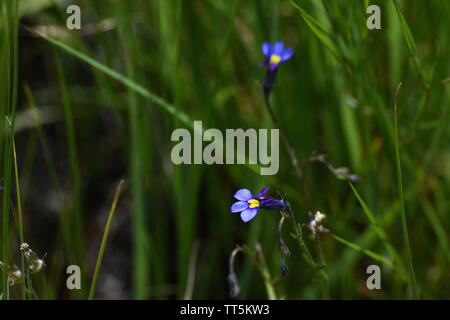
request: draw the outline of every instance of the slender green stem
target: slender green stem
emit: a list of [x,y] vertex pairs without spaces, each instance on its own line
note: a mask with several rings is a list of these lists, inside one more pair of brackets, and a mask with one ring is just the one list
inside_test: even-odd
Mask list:
[[94,299],[95,290],[104,253],[111,224],[113,218],[120,193],[124,183],[124,180],[121,180],[116,190],[115,195],[109,214],[106,224],[99,252],[97,259],[96,265],[91,286],[89,293],[89,301]]
[[314,238],[315,243],[318,254],[319,260],[318,258],[320,265],[318,265],[322,268],[326,267],[325,257],[323,251],[322,246],[320,240],[320,233],[316,233],[315,237]]
[[[31,273],[29,269],[27,267],[26,273],[26,277],[23,281],[24,285],[26,280],[26,285],[25,287],[27,295],[28,300],[32,300],[33,296],[35,300],[39,300],[39,299],[34,289],[32,284]],[[23,260],[23,255],[21,255],[22,257]],[[25,278],[25,273],[24,276]]]
[[36,105],[30,86],[26,82],[23,87],[24,93],[29,105],[29,107],[36,123],[36,127],[38,135],[42,148],[43,156],[47,165],[48,171],[56,192],[59,202],[63,205],[62,191],[57,176],[55,167],[53,163],[49,144],[43,127],[44,123],[39,110]]
[[[14,168],[15,175],[16,191],[17,200],[18,218],[18,224],[20,244],[24,244],[23,222],[23,218],[21,202],[20,191],[19,180],[18,175],[17,160],[15,142],[14,136],[12,137],[13,145]],[[24,256],[21,254],[21,268],[22,276],[24,277],[21,283],[22,287],[22,299],[24,300],[26,299],[25,266]],[[12,136],[14,134],[11,132]]]
[[[322,247],[320,241],[320,235],[321,234],[317,233],[314,238],[317,252],[319,259],[320,266],[319,267],[321,270],[321,272],[326,272],[322,269],[326,267],[326,264]],[[322,281],[322,291],[323,299],[329,299],[329,285],[328,276],[325,274],[321,277]]]
[[[2,261],[4,264],[7,271],[9,263],[9,221],[10,203],[11,181],[11,170],[12,164],[11,153],[12,153],[10,141],[5,142],[4,161],[5,165],[4,172],[3,196],[2,211]],[[8,272],[2,272],[2,292],[5,293],[5,299],[9,301],[9,293]]]
[[414,299],[418,299],[419,297],[418,287],[415,275],[410,246],[407,226],[406,217],[405,203],[402,179],[401,170],[401,165],[399,147],[398,127],[397,114],[397,99],[400,87],[401,87],[402,83],[400,83],[397,88],[396,94],[395,95],[394,114],[395,140],[396,160],[398,183],[398,188],[400,199],[400,205],[401,219],[403,234],[403,238],[407,255],[408,267],[412,284],[413,294]]
[[291,223],[295,233],[294,236],[301,249],[303,249],[304,253],[304,257],[306,261],[318,271],[320,276],[322,279],[323,283],[327,282],[327,288],[328,286],[328,276],[326,271],[320,266],[316,263],[307,246],[305,242],[304,243],[303,235],[301,229],[297,224],[295,220],[295,218],[290,207],[288,207],[288,212]]
[[286,246],[282,236],[282,228],[285,221],[287,217],[287,215],[282,213],[282,216],[279,222],[278,227],[279,246],[280,253],[281,257],[282,258],[289,255],[289,252]]
[[[271,106],[269,99],[269,94],[264,93],[265,104],[272,120],[275,126],[279,131],[280,136],[283,144],[287,152],[294,170],[296,176],[302,189],[303,193],[303,199],[306,205],[312,210],[312,205],[310,200],[305,190],[304,185],[304,177],[300,169],[298,160],[283,131],[280,126],[276,116]],[[328,277],[325,271],[318,266],[311,254],[303,239],[301,228],[298,227],[291,209],[289,207],[288,212],[291,223],[295,233],[295,237],[299,245],[304,251],[304,256],[308,263],[318,270],[324,284],[326,283],[327,289],[323,289],[328,292]],[[328,295],[325,293],[324,297]]]
[[[143,175],[144,171],[142,141],[140,127],[140,118],[142,115],[140,108],[139,99],[134,90],[127,90],[128,116],[128,124],[130,132],[130,142],[129,146],[130,160],[129,166],[131,190],[133,201],[134,214],[133,219],[133,245],[134,249],[133,258],[133,288],[134,298],[140,300],[146,299],[149,293],[148,286],[150,282],[151,270],[151,265],[148,258],[150,248],[152,244],[147,234],[148,226],[146,222],[146,204],[144,196],[144,180]],[[136,78],[136,65],[132,62],[136,60],[138,49],[135,34],[132,23],[129,19],[129,16],[125,14],[129,5],[127,1],[123,0],[119,2],[123,27],[119,29],[121,38],[127,43],[124,47],[124,55],[128,58],[125,65],[127,74],[133,82]]]
[[265,280],[264,282],[265,284],[269,300],[277,300],[278,298],[269,270],[266,263],[264,255],[262,249],[261,245],[258,241],[255,245],[255,247],[260,263],[258,269],[259,267],[260,272]]
[[[17,161],[14,133],[11,131],[12,138],[13,152],[13,158],[15,178],[16,188],[17,205],[18,217],[18,231],[20,243],[24,243],[23,222],[22,208],[21,203],[20,190],[18,174]],[[21,269],[22,275],[25,280],[25,264],[24,257],[25,256],[21,255]],[[22,299],[25,300],[26,298],[26,284],[24,279],[21,283],[22,289]],[[8,117],[5,117],[10,127],[10,130],[12,130],[12,126],[11,122]]]
[[[265,286],[267,295],[269,300],[276,300],[278,299],[273,281],[268,270],[260,244],[258,241],[255,245],[256,253],[254,254],[251,253],[248,247],[243,247],[237,246],[233,251],[230,256],[229,263],[229,269],[230,275],[235,275],[234,266],[234,262],[237,255],[240,252],[248,256],[253,264],[258,270],[263,279]],[[233,284],[238,287],[238,283],[237,282]],[[235,294],[239,292],[238,288]]]
[[305,191],[304,186],[304,176],[301,171],[299,166],[299,162],[297,158],[293,149],[289,143],[286,136],[281,128],[277,118],[272,108],[270,103],[268,94],[264,93],[264,98],[265,104],[273,123],[278,130],[283,144],[286,150],[291,161],[291,163],[294,169],[295,174],[304,193],[303,199],[306,205],[312,210],[311,202]]
[[268,94],[264,94],[266,107],[267,107],[269,114],[274,124],[279,131],[282,142],[290,158],[292,164],[294,168],[295,173],[301,185],[302,185],[303,178],[302,174],[298,165],[298,161],[296,157],[292,147],[290,145],[283,131],[280,126],[276,116],[272,108],[269,100],[269,96]]
[[305,255],[304,256],[308,263],[315,268],[317,268],[317,265],[303,239],[303,234],[302,236],[301,228],[299,228],[297,224],[291,208],[289,206],[288,208],[288,215],[291,222],[292,227],[294,231],[294,235],[299,245],[303,250]]
[[[3,44],[5,44],[6,52],[5,57],[7,61],[11,61],[12,56],[12,68],[6,63],[5,71],[2,75],[6,79],[13,79],[6,81],[6,98],[3,102],[7,106],[11,106],[10,110],[6,109],[5,115],[11,112],[11,132],[14,132],[14,125],[17,106],[18,80],[18,1],[13,1],[12,5],[8,2],[2,1],[2,20],[4,21],[3,28],[4,39]],[[3,262],[7,269],[9,262],[9,221],[11,184],[12,152],[12,137],[5,142],[4,157],[4,184],[2,210],[2,240],[3,242],[2,255]],[[7,271],[2,274],[2,291],[8,301],[9,298],[9,285]],[[9,26],[9,21],[8,12],[12,12],[12,26],[10,30]],[[12,50],[9,44],[12,43]],[[11,68],[12,70],[12,78],[11,75]]]
[[58,53],[54,50],[55,59],[61,94],[63,104],[66,123],[67,142],[68,142],[70,162],[71,171],[73,182],[73,215],[71,218],[71,230],[73,242],[71,249],[75,251],[73,258],[80,265],[82,270],[84,269],[85,256],[84,255],[85,250],[83,240],[83,222],[82,199],[80,175],[75,134],[75,128],[71,102],[68,90],[66,79],[61,61]]
[[14,136],[13,139],[13,150],[14,168],[16,187],[17,204],[18,214],[18,222],[20,244],[24,243],[23,224],[22,208],[21,203],[20,190],[18,174],[16,150]]
[[188,274],[186,283],[184,296],[183,300],[192,300],[192,298],[194,287],[196,275],[197,261],[198,257],[198,253],[200,245],[200,242],[197,240],[193,243],[191,253],[189,259],[189,263]]

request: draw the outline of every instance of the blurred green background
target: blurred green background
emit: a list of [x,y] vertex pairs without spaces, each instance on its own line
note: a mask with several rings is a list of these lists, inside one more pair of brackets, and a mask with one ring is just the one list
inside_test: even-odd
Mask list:
[[[263,187],[270,186],[269,195],[286,194],[298,222],[308,223],[308,210],[285,149],[280,143],[280,170],[276,176],[263,176],[243,165],[173,165],[170,159],[172,130],[190,125],[193,120],[203,120],[203,128],[273,128],[261,90],[265,69],[260,67],[262,42],[281,40],[296,53],[280,67],[270,102],[301,164],[313,154],[325,154],[334,167],[347,167],[362,179],[354,186],[388,237],[382,240],[347,182],[336,178],[323,164],[314,163],[305,167],[306,191],[314,208],[326,214],[325,228],[357,246],[392,260],[386,241],[398,252],[404,267],[408,264],[402,233],[394,138],[394,97],[398,83],[403,82],[398,98],[399,143],[406,213],[413,262],[421,299],[450,299],[449,198],[450,193],[449,98],[449,2],[437,0],[427,1],[317,1],[197,0],[111,1],[1,0],[0,5],[0,151],[2,219],[0,260],[21,267],[18,208],[11,134],[5,115],[13,122],[17,156],[24,239],[39,256],[46,254],[46,269],[31,276],[36,299],[86,299],[106,220],[120,178],[126,181],[112,224],[95,295],[99,299],[159,299],[174,298],[213,299],[228,298],[228,259],[235,246],[247,244],[252,251],[259,242],[279,299],[316,299],[324,296],[315,270],[307,264],[286,226],[283,236],[292,254],[286,261],[290,271],[288,277],[281,277],[277,227],[280,216],[277,212],[262,212],[246,225],[230,209],[236,189],[248,188],[255,194]],[[328,235],[323,233],[321,240],[329,286],[329,299],[411,299],[411,286],[388,266]],[[249,257],[238,255],[234,265],[241,289],[237,298],[267,299],[264,281]],[[82,268],[82,290],[66,289],[66,266],[75,264]],[[366,268],[374,263],[382,267],[382,290],[368,290]],[[66,29],[66,8],[71,4],[80,5],[82,30]],[[381,6],[381,30],[368,30],[366,8],[370,3]],[[314,257],[318,256],[309,230],[303,229],[305,239]],[[11,299],[21,298],[21,284],[11,287]],[[7,289],[5,266],[2,273],[2,293]],[[58,42],[45,41],[43,34]]]

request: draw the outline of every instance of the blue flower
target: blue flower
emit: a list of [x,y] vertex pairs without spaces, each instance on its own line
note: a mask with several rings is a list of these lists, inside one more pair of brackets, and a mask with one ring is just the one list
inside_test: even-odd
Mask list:
[[247,189],[240,189],[233,195],[238,201],[234,203],[231,207],[231,213],[236,213],[240,212],[241,219],[245,222],[252,220],[257,214],[259,209],[284,211],[288,209],[289,203],[283,199],[279,200],[275,200],[271,197],[263,197],[269,188],[265,187],[254,197],[252,193]]
[[269,42],[264,42],[262,46],[262,51],[266,58],[261,64],[261,66],[265,66],[265,65],[269,64],[270,71],[274,71],[278,67],[280,63],[284,62],[291,58],[294,52],[294,50],[290,48],[284,48],[284,44],[283,41],[278,41],[273,45]]
[[245,222],[247,222],[254,218],[257,214],[258,210],[262,204],[273,199],[270,197],[263,197],[269,188],[267,187],[261,190],[255,198],[252,193],[247,189],[240,189],[234,194],[234,198],[240,201],[234,203],[231,207],[231,212],[234,213],[240,212],[241,219]]

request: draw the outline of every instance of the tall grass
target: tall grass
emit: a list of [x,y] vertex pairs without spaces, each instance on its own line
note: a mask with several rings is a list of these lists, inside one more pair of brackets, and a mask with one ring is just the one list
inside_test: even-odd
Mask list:
[[[420,298],[448,298],[450,275],[448,192],[450,188],[448,131],[449,65],[448,21],[449,7],[446,1],[369,1],[381,6],[382,30],[366,29],[368,1],[224,1],[194,0],[120,1],[113,5],[107,1],[78,1],[82,11],[82,30],[66,29],[65,1],[6,0],[0,3],[0,119],[10,118],[12,131],[5,120],[0,120],[1,244],[0,260],[7,265],[19,265],[18,244],[25,239],[41,257],[47,251],[46,270],[29,276],[39,298],[84,298],[95,292],[95,298],[227,298],[228,257],[237,245],[258,249],[257,260],[237,258],[234,266],[241,288],[238,298],[318,298],[329,292],[329,298],[410,298],[409,286],[415,298],[420,287]],[[304,186],[310,205],[305,201],[286,151],[280,146],[280,170],[276,176],[260,176],[257,165],[174,165],[170,159],[172,130],[182,127],[193,131],[193,120],[202,120],[205,128],[274,128],[264,105],[261,43],[279,40],[295,50],[294,56],[280,67],[270,104],[306,178]],[[309,267],[292,236],[284,239],[292,254],[286,261],[290,271],[286,279],[281,276],[277,226],[280,216],[266,211],[246,225],[229,212],[235,190],[246,187],[254,192],[268,185],[270,195],[285,194],[299,223],[308,223],[308,210],[319,210],[327,215],[325,226],[331,232],[322,234],[317,247],[306,228],[302,237],[314,260],[326,263],[327,288],[323,287],[316,269]],[[347,167],[362,179],[358,184],[340,180],[320,163],[300,164],[316,154],[325,154],[333,167]],[[108,243],[102,236],[110,206],[108,193],[122,176],[129,184],[115,207],[114,220],[107,224]],[[70,263],[82,266],[83,284],[80,293],[65,288],[65,269]],[[366,267],[371,264],[382,265],[382,291],[366,289]],[[1,272],[3,298],[23,298],[21,286],[8,286],[7,272]],[[398,110],[391,108],[397,83],[403,83]],[[12,215],[21,203],[23,228],[16,228]],[[14,167],[13,136],[16,144],[16,163]]]
[[419,298],[419,291],[415,274],[412,257],[410,245],[408,229],[406,219],[405,199],[404,195],[402,175],[400,154],[399,147],[398,127],[397,106],[397,102],[399,90],[402,84],[401,82],[397,88],[395,96],[394,115],[395,136],[396,154],[396,163],[398,182],[398,186],[400,201],[400,209],[402,226],[403,238],[406,251],[409,273],[412,285],[413,293],[415,299]]
[[[2,75],[0,84],[1,88],[0,95],[0,110],[2,117],[2,133],[0,143],[0,150],[3,150],[2,155],[3,179],[2,224],[2,259],[6,266],[9,264],[9,224],[11,184],[13,144],[15,117],[17,107],[18,91],[18,9],[17,1],[3,1],[1,5],[1,20],[2,24],[1,51],[0,60],[2,61],[1,70]],[[8,281],[6,272],[2,272],[2,290],[3,296],[9,297],[9,292]],[[11,123],[9,128],[7,122],[3,120],[6,115],[10,115]],[[13,132],[10,134],[4,134],[7,132]]]

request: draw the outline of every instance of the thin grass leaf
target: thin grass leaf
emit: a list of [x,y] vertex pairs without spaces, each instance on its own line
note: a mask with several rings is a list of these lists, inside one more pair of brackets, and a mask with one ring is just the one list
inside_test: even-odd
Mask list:
[[413,295],[415,299],[419,299],[419,294],[418,287],[415,275],[412,257],[409,240],[407,224],[406,220],[405,203],[402,178],[401,165],[399,147],[398,127],[397,114],[397,99],[400,88],[402,84],[401,82],[397,88],[395,96],[394,113],[395,140],[396,154],[396,162],[398,182],[398,190],[400,198],[400,206],[401,218],[403,234],[404,243],[407,255],[408,267],[413,289]]
[[421,200],[422,205],[426,216],[432,228],[435,233],[438,240],[443,254],[446,258],[450,265],[450,249],[447,234],[443,227],[443,224],[432,205],[426,196],[424,195]]
[[121,180],[117,186],[115,194],[109,214],[107,220],[104,233],[102,239],[97,260],[91,285],[88,299],[93,301],[94,297],[95,291],[98,278],[105,249],[108,237],[111,224],[119,197],[125,180]]
[[[149,257],[151,253],[152,258],[157,258],[154,253],[149,251],[151,241],[148,235],[148,223],[144,189],[144,179],[145,171],[143,161],[144,152],[145,150],[142,145],[142,138],[143,132],[139,122],[142,115],[139,108],[139,101],[135,90],[128,88],[126,98],[129,106],[128,119],[128,125],[131,131],[129,151],[130,153],[130,162],[131,188],[133,200],[133,237],[132,237],[134,249],[133,258],[133,292],[134,298],[140,300],[147,299],[149,292],[151,266]],[[133,62],[137,59],[138,47],[138,42],[136,38],[132,23],[129,19],[127,1],[121,0],[117,8],[119,18],[123,27],[119,29],[119,36],[126,45],[124,48],[124,55],[128,56],[125,66],[128,77],[132,81],[136,80],[137,68]]]
[[[91,58],[85,54],[69,46],[60,41],[47,36],[40,32],[28,27],[25,27],[26,29],[66,52],[74,56],[88,64],[94,68],[102,72],[116,80],[135,92],[159,106],[191,129],[198,130],[194,126],[194,121],[190,119],[190,117],[182,111],[179,110],[155,94],[146,89],[134,81],[127,77],[126,77]],[[259,174],[259,165],[252,165],[245,161],[245,166],[251,170]],[[221,146],[218,141],[219,149]],[[204,132],[198,132],[202,134]]]
[[[10,135],[4,140],[2,133],[0,136],[4,144],[3,157],[4,172],[3,170],[4,184],[2,187],[3,191],[2,216],[2,260],[7,269],[9,262],[9,223],[10,201],[11,187],[12,165],[13,141],[13,135],[17,105],[18,83],[18,5],[17,1],[12,2],[4,1],[0,4],[2,9],[0,22],[4,23],[2,30],[3,34],[0,38],[3,41],[0,48],[4,54],[5,70],[0,70],[3,73],[1,82],[5,81],[5,88],[1,89],[5,96],[0,101],[2,111],[4,116],[9,115],[11,123]],[[2,292],[5,296],[9,301],[9,288],[7,272],[2,272]],[[8,16],[7,12],[13,13]],[[3,130],[3,124],[0,129]]]
[[305,10],[292,0],[290,0],[291,4],[297,9],[299,13],[313,32],[324,44],[333,54],[335,57],[339,57],[339,54],[329,32],[315,19],[305,11]]
[[[74,263],[76,262],[84,272],[85,264],[85,253],[83,235],[83,227],[84,223],[81,188],[80,173],[78,161],[78,154],[75,136],[75,127],[70,98],[66,81],[66,77],[58,54],[55,49],[55,61],[59,83],[59,88],[61,93],[62,101],[66,123],[66,129],[69,151],[71,176],[73,185],[72,190],[73,194],[72,199],[73,206],[71,215],[66,216],[68,223],[70,220],[70,245],[71,255]],[[82,276],[83,282],[85,282],[86,278]]]
[[[26,241],[24,241],[23,222],[22,205],[20,193],[20,188],[18,170],[17,161],[16,148],[14,136],[13,132],[11,131],[13,148],[14,170],[15,177],[16,191],[17,202],[18,222],[18,232],[21,245]],[[26,292],[27,294],[25,279],[21,282],[22,290],[22,300],[26,300]],[[25,256],[21,255],[21,269],[22,275],[25,275],[25,262],[24,257]],[[12,125],[9,119],[6,117],[11,129],[12,130]]]
[[121,83],[127,87],[153,102],[178,119],[183,123],[193,128],[193,122],[187,115],[148,90],[129,78],[113,70],[91,58],[85,54],[67,45],[60,41],[47,36],[45,34],[25,26],[26,29],[66,52],[72,55]]
[[380,239],[382,240],[384,245],[389,252],[393,256],[394,262],[398,264],[402,272],[404,271],[404,267],[400,256],[395,249],[391,244],[388,239],[386,234],[382,228],[379,225],[374,216],[372,212],[364,201],[359,194],[356,189],[350,181],[348,182],[354,194],[361,206],[364,212],[368,218],[372,226],[375,230]]
[[418,72],[422,82],[424,86],[428,93],[430,93],[430,85],[428,80],[425,75],[425,71],[422,66],[421,61],[418,54],[415,41],[407,22],[403,14],[399,4],[397,0],[393,0],[395,7],[399,20],[403,36],[407,44],[408,48],[413,60],[415,66]]
[[383,256],[373,252],[370,250],[364,248],[341,237],[334,234],[331,234],[332,237],[338,241],[351,248],[355,250],[360,251],[366,255],[383,264],[385,264],[391,267],[393,267],[393,263]]

